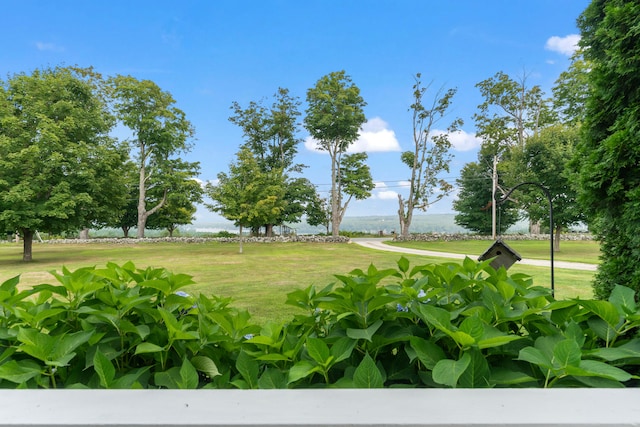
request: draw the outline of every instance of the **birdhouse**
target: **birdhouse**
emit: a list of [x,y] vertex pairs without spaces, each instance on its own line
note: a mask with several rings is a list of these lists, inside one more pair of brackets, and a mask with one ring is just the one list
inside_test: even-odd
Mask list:
[[516,262],[522,259],[520,255],[506,244],[502,239],[497,239],[489,249],[478,258],[479,261],[483,261],[489,259],[494,258],[490,264],[496,270],[503,266],[506,270]]

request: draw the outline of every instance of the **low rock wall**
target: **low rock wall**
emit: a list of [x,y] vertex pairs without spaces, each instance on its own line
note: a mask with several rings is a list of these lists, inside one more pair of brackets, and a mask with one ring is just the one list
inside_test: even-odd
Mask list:
[[[90,244],[94,243],[109,244],[128,244],[151,243],[165,243],[169,242],[182,243],[207,243],[211,242],[226,243],[239,243],[239,237],[206,238],[196,237],[165,237],[163,238],[106,238],[84,239],[55,239],[42,241],[46,244]],[[337,237],[327,236],[319,236],[305,235],[303,236],[288,236],[266,237],[247,237],[243,238],[243,243],[269,243],[292,242],[317,243],[348,243],[350,238],[342,236]]]
[[[406,237],[400,236],[395,236],[393,241],[450,241],[473,240],[485,240],[490,241],[494,240],[491,236],[485,235],[479,235],[456,233],[457,234],[437,233],[427,233],[425,234],[412,234]],[[544,240],[548,241],[550,238],[549,234],[511,234],[499,236],[506,241],[525,240]],[[561,240],[566,241],[584,241],[595,240],[591,234],[581,233],[566,233],[561,235]]]

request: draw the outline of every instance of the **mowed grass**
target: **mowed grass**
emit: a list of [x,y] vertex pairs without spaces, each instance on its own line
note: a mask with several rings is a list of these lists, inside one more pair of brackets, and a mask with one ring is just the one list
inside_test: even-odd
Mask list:
[[[395,246],[417,249],[479,255],[485,252],[493,242],[492,241],[470,240],[463,240],[461,241],[410,242],[388,242],[386,243]],[[554,259],[561,261],[566,261],[599,264],[600,248],[599,243],[594,241],[561,241],[560,246],[560,251],[554,252]],[[550,241],[526,240],[511,240],[505,238],[502,240],[524,258],[539,259],[544,259],[548,260],[550,257]]]
[[[313,285],[320,288],[336,281],[334,274],[346,274],[356,268],[366,270],[371,263],[379,269],[395,267],[400,254],[369,249],[353,244],[277,243],[262,243],[244,244],[244,254],[239,253],[237,244],[211,242],[198,244],[176,243],[108,244],[34,244],[34,262],[26,263],[21,261],[22,246],[14,243],[0,244],[0,282],[21,274],[21,286],[27,287],[42,283],[57,283],[48,271],[60,271],[63,265],[72,270],[89,266],[103,267],[107,262],[124,263],[131,260],[138,268],[163,267],[175,273],[190,274],[196,283],[184,290],[193,294],[214,295],[233,298],[232,306],[249,310],[255,322],[263,323],[268,320],[283,321],[300,311],[285,304],[286,296],[291,291]],[[556,294],[558,298],[590,297],[593,272],[557,269],[556,274]],[[545,268],[516,265],[509,270],[534,276],[534,283],[543,286],[549,285],[549,271]],[[405,254],[413,266],[435,262],[453,262],[447,259]]]

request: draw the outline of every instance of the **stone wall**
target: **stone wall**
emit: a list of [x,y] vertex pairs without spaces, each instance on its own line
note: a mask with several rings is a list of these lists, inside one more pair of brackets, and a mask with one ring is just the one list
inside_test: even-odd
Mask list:
[[[49,244],[91,244],[95,243],[108,244],[128,244],[151,243],[165,243],[169,242],[182,243],[207,243],[211,242],[226,243],[239,243],[239,237],[208,238],[196,237],[165,237],[163,238],[144,238],[140,239],[132,238],[110,238],[80,239],[58,239],[46,240],[42,243]],[[292,242],[315,243],[348,243],[350,238],[342,236],[337,237],[325,236],[302,235],[300,236],[255,237],[247,237],[243,238],[243,243],[271,243]]]
[[[485,235],[463,234],[431,233],[427,233],[425,234],[412,234],[406,237],[400,236],[395,236],[393,240],[398,242],[405,241],[443,241],[480,240],[485,240],[490,241],[495,240],[490,236]],[[501,236],[505,241],[524,240],[550,240],[549,234],[511,234]],[[561,240],[568,241],[586,241],[595,240],[591,234],[581,233],[566,233],[561,235]]]

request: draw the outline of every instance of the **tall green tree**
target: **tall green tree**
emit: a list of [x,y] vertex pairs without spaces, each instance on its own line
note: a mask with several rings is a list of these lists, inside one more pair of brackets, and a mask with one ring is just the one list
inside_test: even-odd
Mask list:
[[11,76],[5,81],[0,82],[0,229],[10,231],[19,231],[23,238],[23,260],[31,262],[33,234],[37,230],[55,233],[75,230],[107,221],[112,213],[118,211],[126,200],[126,190],[122,170],[127,154],[109,135],[114,123],[103,94],[101,77],[89,69],[57,67],[35,71],[31,74],[22,73]]
[[[173,160],[180,162],[176,155],[191,150],[189,140],[194,134],[194,129],[186,117],[184,112],[175,106],[175,101],[171,94],[162,90],[154,82],[147,80],[138,80],[130,76],[117,76],[110,79],[114,97],[114,110],[119,120],[133,132],[133,138],[131,142],[138,171],[138,205],[137,238],[143,237],[148,217],[158,211],[166,203],[169,183],[159,182],[163,189],[163,197],[149,209],[147,205],[147,191],[151,183],[151,178],[160,175],[170,176],[171,172],[175,170],[175,164],[171,165]],[[157,184],[158,179],[154,178]]]
[[444,92],[437,91],[431,103],[425,106],[424,97],[430,85],[423,86],[421,80],[421,73],[415,75],[415,83],[413,87],[413,102],[410,107],[412,114],[413,140],[413,150],[402,153],[401,160],[411,169],[411,176],[409,180],[409,193],[406,200],[398,193],[400,232],[401,236],[408,236],[415,208],[426,212],[428,207],[445,197],[453,190],[453,186],[444,180],[438,177],[442,172],[448,172],[450,162],[453,156],[450,152],[451,146],[449,139],[449,134],[458,130],[463,123],[461,119],[454,119],[447,127],[445,133],[434,134],[435,127],[444,117],[449,109],[456,90],[450,89]]
[[282,175],[279,171],[263,172],[260,168],[256,158],[249,148],[243,147],[237,156],[237,161],[230,165],[228,174],[223,172],[218,173],[218,184],[207,184],[205,192],[214,203],[206,204],[207,208],[220,214],[227,219],[233,221],[240,231],[240,254],[243,250],[242,239],[244,227],[255,227],[263,224],[274,223],[274,218],[278,218],[285,209],[284,190]]
[[640,117],[639,112],[640,98],[640,4],[636,1],[612,0],[593,0],[579,18],[578,23],[582,35],[580,43],[585,59],[591,64],[588,75],[589,95],[587,100],[582,137],[577,146],[575,164],[578,171],[579,193],[578,198],[588,217],[589,223],[601,242],[602,256],[595,282],[594,290],[597,297],[606,298],[617,283],[640,290],[640,170]]
[[299,108],[300,102],[297,97],[292,97],[287,88],[278,88],[271,106],[266,108],[262,102],[251,101],[248,106],[244,108],[235,101],[231,107],[234,113],[228,120],[242,128],[245,141],[245,146],[253,152],[261,168],[265,171],[273,169],[279,169],[287,171],[297,167],[293,164],[300,140],[297,136],[297,121],[300,114]]
[[538,85],[529,86],[526,73],[516,80],[503,72],[498,72],[492,77],[479,82],[476,86],[480,91],[484,101],[478,105],[478,111],[474,116],[476,127],[476,135],[482,139],[480,163],[486,167],[486,172],[489,176],[498,175],[494,182],[493,178],[490,184],[502,182],[506,183],[506,188],[496,184],[495,192],[497,198],[500,194],[504,195],[507,189],[523,181],[520,172],[519,166],[510,161],[512,148],[523,148],[527,138],[538,133],[543,128],[556,122],[557,118],[550,99],[546,98],[545,94]]
[[363,110],[366,103],[360,94],[360,90],[352,81],[345,71],[337,71],[324,76],[317,81],[315,86],[307,91],[307,100],[308,106],[304,120],[305,127],[322,151],[326,151],[330,155],[331,169],[331,183],[332,235],[335,237],[339,235],[339,229],[342,217],[340,200],[342,192],[342,176],[340,169],[342,157],[352,143],[356,141],[359,135],[359,130],[366,119]]
[[[563,230],[584,220],[583,210],[576,201],[576,194],[575,177],[569,168],[569,164],[573,157],[576,145],[579,138],[579,128],[559,124],[542,129],[538,134],[528,138],[523,149],[514,149],[512,155],[512,161],[520,166],[523,181],[537,182],[547,188],[552,198],[554,218],[554,230],[549,231],[555,234],[554,250],[560,251],[560,237]],[[533,221],[540,221],[545,224],[549,224],[549,203],[546,197],[537,187],[523,187],[519,194],[514,197],[527,212]]]
[[274,223],[264,224],[266,235],[271,236],[273,226],[288,222],[299,223],[306,207],[316,190],[307,179],[294,176],[302,171],[304,165],[294,163],[298,145],[301,141],[297,136],[299,109],[300,102],[297,98],[290,95],[288,89],[279,88],[274,96],[271,106],[265,106],[263,102],[251,101],[247,107],[243,107],[235,101],[231,107],[234,113],[229,120],[240,127],[243,131],[245,142],[242,147],[249,149],[254,155],[261,171],[265,173],[274,173],[278,171],[282,176],[285,193],[286,208],[282,211],[282,217],[274,219]]

